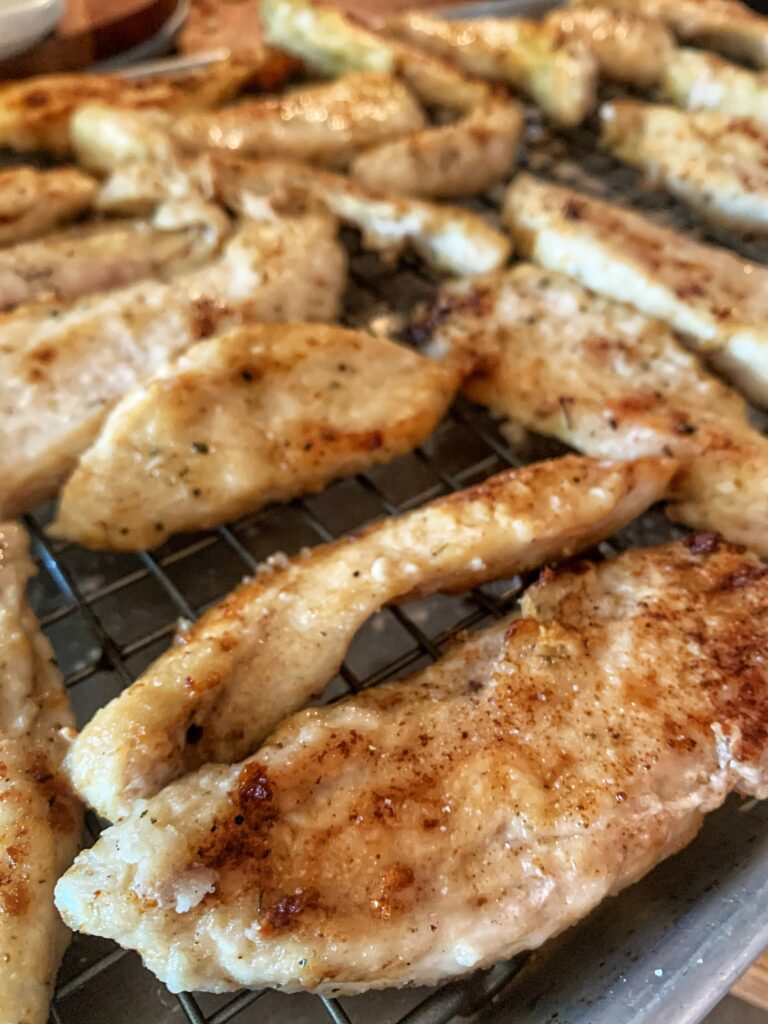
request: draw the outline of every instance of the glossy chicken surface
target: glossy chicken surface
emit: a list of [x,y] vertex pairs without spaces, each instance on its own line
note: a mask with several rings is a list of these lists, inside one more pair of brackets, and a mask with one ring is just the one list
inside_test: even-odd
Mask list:
[[102,836],[57,885],[57,904],[69,925],[139,950],[147,966],[175,990],[222,990],[266,985],[346,994],[386,985],[433,984],[538,946],[692,840],[706,813],[720,806],[731,791],[758,798],[768,797],[768,678],[763,655],[768,641],[768,570],[757,558],[702,534],[656,548],[634,549],[602,565],[578,563],[574,569],[547,570],[523,598],[520,617],[513,615],[453,645],[440,660],[410,679],[377,687],[328,707],[307,710],[289,719],[252,758],[234,767],[209,766],[173,784]]
[[90,206],[96,194],[97,182],[87,174],[73,168],[61,168],[45,171],[23,165],[0,170],[0,246],[4,246],[43,234],[59,224],[73,220]]
[[57,879],[72,862],[80,842],[82,811],[60,769],[66,743],[60,730],[72,728],[74,721],[53,653],[26,601],[25,588],[35,570],[29,555],[27,537],[16,523],[1,523],[0,528],[0,964],[0,1020],[5,1024],[46,1024],[55,975],[69,935],[54,906],[53,891]]
[[216,173],[216,187],[223,201],[241,216],[259,216],[265,196],[298,194],[320,201],[333,215],[361,232],[363,246],[395,259],[408,245],[427,263],[438,270],[460,276],[487,272],[506,264],[512,247],[508,236],[490,225],[486,220],[462,207],[386,193],[366,188],[342,175],[322,171],[300,163],[288,161],[253,161],[229,159],[219,163]]
[[476,19],[449,21],[424,13],[414,12],[392,18],[387,25],[388,32],[429,52],[455,62],[467,73],[511,85],[525,93],[555,122],[568,126],[578,125],[594,107],[597,65],[588,48],[580,42],[567,42],[560,47],[555,30],[543,24],[522,19]]
[[610,80],[643,88],[657,84],[673,54],[674,39],[661,20],[639,17],[629,11],[613,10],[600,3],[567,8],[557,7],[546,16],[543,23],[555,31],[560,46],[569,41],[578,41],[587,47],[596,61],[601,74]]
[[764,127],[768,126],[768,72],[755,72],[710,53],[696,49],[678,48],[667,63],[661,82],[661,89],[666,98],[680,107],[691,110],[711,110],[732,116],[752,118]]
[[[768,67],[768,20],[740,0],[601,0],[602,6],[664,21],[681,40],[695,44],[706,49],[712,49],[738,60],[745,60],[760,67]],[[574,7],[584,0],[569,0]],[[591,4],[595,0],[585,0]]]
[[625,208],[525,175],[518,175],[507,193],[503,215],[521,253],[547,268],[565,273],[599,294],[628,303],[646,314],[660,319],[684,334],[692,347],[701,353],[757,403],[768,405],[768,270],[725,249],[700,244]]
[[368,146],[425,127],[424,114],[414,96],[397,78],[371,71],[349,73],[333,82],[303,87],[280,96],[246,100],[214,112],[190,114],[175,120],[171,127],[173,138],[185,148],[197,151],[209,148],[227,149],[258,157],[285,157],[338,167],[347,164],[356,152]]
[[454,361],[462,357],[476,360],[476,369],[465,385],[468,396],[530,429],[554,437],[590,455],[615,459],[665,455],[679,458],[682,465],[670,489],[669,516],[696,529],[714,531],[761,554],[768,555],[768,440],[750,425],[743,399],[704,369],[664,325],[637,313],[630,307],[596,295],[563,275],[522,263],[500,274],[445,285],[427,320],[435,324],[431,340],[432,354]]
[[117,820],[173,779],[209,761],[235,761],[256,749],[283,718],[322,692],[337,670],[357,629],[385,604],[442,590],[459,591],[497,577],[505,577],[577,551],[616,531],[663,495],[676,463],[656,460],[614,464],[572,457],[504,472],[480,484],[395,518],[380,520],[357,534],[267,566],[204,616],[135,683],[95,715],[76,740],[68,756],[68,770],[79,792],[104,815]]
[[768,131],[748,118],[736,118],[713,111],[687,112],[665,105],[623,100],[605,104],[601,110],[601,143],[619,159],[642,171],[648,181],[667,190],[691,207],[704,219],[729,228],[762,234],[768,233]]
[[0,83],[0,145],[21,151],[46,150],[57,156],[65,156],[72,150],[68,123],[79,106],[95,102],[133,109],[155,109],[174,114],[216,106],[232,97],[251,76],[251,68],[247,63],[225,60],[188,74],[138,78],[127,78],[110,74],[79,74],[73,73],[46,75]]
[[158,546],[174,533],[215,527],[275,501],[317,491],[336,477],[349,475],[407,452],[429,435],[448,407],[461,378],[461,361],[440,365],[389,341],[339,327],[313,324],[248,325],[194,346],[145,385],[128,393],[109,415],[95,443],[84,453],[62,492],[57,518],[49,532],[91,547],[132,550]]
[[345,256],[336,238],[336,222],[324,211],[271,218],[243,225],[228,242],[222,254],[208,264],[163,282],[151,280],[66,304],[39,303],[0,316],[0,422],[6,443],[0,456],[0,507],[5,515],[16,514],[53,495],[97,433],[109,409],[137,383],[151,376],[164,362],[201,340],[243,320],[335,319],[346,280]]
[[355,157],[350,168],[350,175],[367,188],[408,195],[437,198],[455,198],[482,194],[496,184],[508,178],[515,163],[524,125],[523,109],[515,99],[494,98],[488,100],[453,123],[425,129],[367,149]]

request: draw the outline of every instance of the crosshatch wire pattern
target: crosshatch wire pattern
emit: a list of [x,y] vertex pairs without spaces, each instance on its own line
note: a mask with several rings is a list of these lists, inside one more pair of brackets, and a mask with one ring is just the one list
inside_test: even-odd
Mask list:
[[[167,646],[180,620],[192,620],[255,570],[261,561],[278,550],[290,553],[329,540],[384,515],[395,514],[471,484],[507,467],[564,453],[561,444],[522,432],[503,432],[492,416],[460,398],[430,439],[409,456],[332,485],[321,493],[264,511],[212,532],[175,538],[153,554],[96,553],[48,539],[43,532],[52,510],[47,505],[26,518],[40,572],[32,584],[31,599],[57,654],[80,725],[128,684]],[[202,994],[173,996],[141,965],[138,957],[105,940],[76,936],[63,962],[51,1018],[53,1024],[169,1024],[185,1020],[193,1024],[305,1022],[309,1024],[441,1024],[482,1007],[514,977],[525,958],[435,990],[419,989],[380,992],[339,1000],[303,995],[286,996],[269,990],[217,996]],[[371,619],[354,640],[340,673],[327,688],[326,701],[413,671],[438,657],[448,641],[461,630],[477,628],[512,609],[525,581],[518,579],[492,584],[468,595],[434,597],[384,610]],[[663,223],[706,238],[683,208],[661,195],[641,190],[636,175],[596,149],[594,125],[559,137],[551,135],[534,117],[529,126],[523,165],[532,171],[604,197],[632,203]],[[436,280],[408,258],[394,267],[358,250],[351,236],[351,271],[344,318],[348,325],[401,336],[410,311],[434,294]],[[600,548],[606,553],[635,544],[662,542],[678,533],[655,509]],[[502,191],[469,205],[494,219]],[[725,239],[752,259],[768,260],[764,247]],[[87,836],[94,841],[104,823],[88,814]]]

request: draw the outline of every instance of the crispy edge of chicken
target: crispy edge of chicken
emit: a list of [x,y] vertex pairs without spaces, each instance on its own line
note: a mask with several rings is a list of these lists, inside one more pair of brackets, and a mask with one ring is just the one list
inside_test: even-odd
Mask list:
[[63,167],[42,171],[27,165],[0,169],[0,246],[5,246],[43,234],[59,224],[72,220],[91,206],[97,192],[97,182],[88,175],[74,168]]
[[601,74],[610,80],[643,88],[655,85],[661,78],[673,53],[674,38],[661,20],[638,17],[627,11],[611,9],[600,4],[554,9],[544,18],[544,24],[556,32],[559,45],[570,40],[576,40],[587,46],[597,63]]
[[641,171],[648,182],[666,189],[693,209],[705,220],[723,227],[762,234],[768,233],[768,133],[750,119],[733,117],[713,111],[682,111],[673,106],[620,100],[604,104],[600,109],[601,130],[600,143],[620,160]]
[[224,60],[187,74],[128,79],[115,75],[79,74],[69,73],[39,76],[0,84],[0,145],[20,151],[47,150],[58,156],[66,156],[71,150],[69,120],[80,106],[97,102],[133,109],[155,109],[177,114],[189,110],[210,108],[232,97],[251,76],[252,68],[247,62]]
[[176,119],[170,126],[171,139],[184,150],[198,152],[208,149],[236,150],[253,156],[297,158],[337,167],[346,165],[358,149],[426,126],[424,112],[411,92],[399,78],[369,70],[351,72],[333,81],[301,87],[281,95],[245,100],[217,111],[193,113]]
[[57,516],[48,533],[94,548],[138,550],[159,545],[176,532],[211,528],[277,501],[320,490],[335,477],[347,476],[406,453],[426,439],[446,411],[464,374],[462,360],[438,364],[402,345],[358,331],[316,323],[245,325],[194,346],[141,387],[132,391],[112,410],[93,445],[84,453],[62,491]]
[[601,295],[631,304],[645,314],[663,320],[682,333],[690,344],[755,402],[768,407],[768,272],[763,266],[745,261],[728,250],[697,243],[626,208],[520,173],[508,188],[502,218],[514,237],[518,251],[540,265],[565,273]]
[[242,321],[335,320],[346,283],[346,256],[338,240],[336,220],[324,209],[278,215],[267,202],[262,220],[240,225],[217,257],[205,265],[163,282],[148,280],[104,294],[63,303],[37,303],[0,315],[0,421],[6,443],[0,453],[0,507],[4,516],[16,514],[53,495],[97,433],[109,409],[136,383],[147,378],[168,360],[202,339]]
[[350,176],[367,188],[419,197],[454,198],[481,194],[508,177],[516,160],[524,125],[523,107],[512,98],[493,97],[454,123],[427,129],[366,149],[354,158],[350,167]]
[[53,891],[57,879],[70,866],[80,843],[83,809],[72,793],[60,767],[66,744],[62,731],[72,728],[74,721],[52,650],[24,597],[27,581],[36,572],[27,552],[27,536],[17,523],[0,523],[0,964],[0,1020],[13,1024],[45,1024],[59,960],[70,937],[54,906]]
[[768,72],[755,72],[740,66],[714,54],[690,48],[677,48],[667,62],[660,84],[662,95],[678,106],[690,110],[710,110],[737,117],[750,117],[764,126],[768,125]]
[[140,799],[152,795],[171,780],[209,761],[234,761],[252,752],[283,718],[320,693],[336,672],[357,629],[383,605],[439,591],[459,591],[575,552],[608,535],[638,515],[663,495],[677,465],[672,461],[646,460],[618,465],[572,456],[501,473],[480,484],[397,517],[383,519],[359,532],[267,568],[211,609],[129,688],[96,714],[76,739],[67,757],[67,768],[79,794],[113,820],[124,817]]
[[445,285],[424,322],[431,331],[430,354],[453,361],[461,358],[476,365],[464,385],[469,397],[533,431],[554,437],[591,456],[618,459],[668,455],[680,459],[680,468],[670,488],[668,515],[692,528],[720,532],[728,541],[768,556],[768,440],[749,424],[744,399],[702,368],[696,356],[685,349],[665,325],[645,317],[630,307],[599,296],[564,275],[527,264],[519,264],[504,272]]
[[[665,21],[680,39],[717,51],[737,60],[746,60],[760,67],[768,67],[768,20],[738,0],[601,0],[602,5],[615,10],[628,10],[633,13]],[[569,0],[570,6],[578,6],[584,2],[590,3],[594,0]]]
[[524,19],[476,19],[465,21],[449,21],[423,12],[412,12],[390,18],[385,26],[388,33],[440,57],[453,61],[469,74],[512,85],[530,97],[549,118],[564,126],[577,126],[594,108],[596,101],[597,64],[588,48],[578,40],[558,47],[556,32],[545,25]]
[[368,189],[342,175],[324,171],[299,162],[274,160],[256,161],[229,158],[219,161],[216,176],[218,193],[223,202],[241,216],[259,215],[265,195],[298,192],[317,199],[342,221],[360,230],[364,247],[395,257],[409,244],[423,260],[437,270],[456,275],[470,275],[491,271],[507,263],[511,250],[511,241],[506,234],[495,229],[482,218],[464,208],[400,195],[389,195]]
[[608,562],[547,571],[523,596],[521,611],[463,639],[418,674],[291,717],[248,761],[232,767],[208,766],[141,804],[80,857],[56,888],[57,905],[71,926],[133,947],[172,990],[226,990],[247,986],[346,994],[393,985],[432,984],[537,947],[688,843],[732,790],[757,799],[768,796],[768,683],[764,655],[768,634],[768,568],[755,557],[707,535],[691,535],[681,542],[628,551]]

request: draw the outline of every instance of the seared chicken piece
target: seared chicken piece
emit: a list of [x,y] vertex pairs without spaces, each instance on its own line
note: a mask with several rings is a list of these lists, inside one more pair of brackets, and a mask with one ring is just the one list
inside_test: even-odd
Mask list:
[[244,101],[215,112],[190,114],[176,119],[171,126],[173,139],[185,148],[197,151],[209,148],[230,149],[257,156],[296,158],[333,166],[345,166],[361,148],[425,127],[423,111],[409,90],[395,78],[375,72],[362,71],[349,74],[335,81],[298,89],[285,95]]
[[509,238],[478,216],[458,206],[450,206],[402,196],[393,196],[366,189],[342,175],[321,171],[300,163],[284,161],[249,161],[228,159],[219,163],[217,173],[217,188],[225,203],[243,216],[258,216],[266,195],[296,192],[317,198],[338,218],[362,231],[363,246],[395,257],[408,244],[428,263],[439,270],[456,275],[471,275],[496,269],[508,261],[511,247]]
[[73,168],[60,168],[44,171],[25,166],[0,170],[0,247],[43,234],[57,225],[74,219],[91,205],[97,191],[97,183],[93,178]]
[[390,19],[387,31],[436,55],[454,61],[467,73],[512,85],[526,94],[554,121],[567,126],[578,125],[594,107],[596,92],[596,64],[587,47],[579,41],[558,45],[557,33],[546,25],[521,19],[476,19],[465,21],[449,21],[426,14],[414,12]]
[[467,77],[452,64],[420,49],[375,33],[350,20],[346,14],[336,8],[306,0],[261,0],[261,16],[267,38],[284,50],[294,53],[321,72],[333,75],[372,69],[383,73],[400,75],[426,106],[467,112],[489,97],[489,87],[484,83]]
[[144,386],[128,393],[109,416],[93,446],[84,453],[61,495],[58,516],[49,533],[95,548],[134,550],[157,546],[175,532],[213,527],[255,510],[269,502],[319,490],[335,477],[348,475],[411,450],[429,435],[443,415],[460,382],[462,362],[440,365],[400,345],[362,333],[318,324],[246,325],[194,346]]
[[132,386],[150,377],[163,363],[196,342],[246,318],[250,320],[334,319],[345,283],[345,256],[336,238],[336,223],[324,210],[313,214],[278,217],[243,226],[231,239],[220,257],[203,267],[162,282],[148,281],[64,305],[43,304],[28,306],[0,317],[0,425],[5,442],[0,457],[0,507],[4,516],[15,514],[52,495],[74,466],[80,453],[92,442],[107,412]]
[[175,230],[164,230],[145,220],[131,220],[75,226],[53,233],[42,239],[22,243],[0,250],[0,311],[37,300],[51,299],[62,300],[126,285],[146,277],[165,277],[211,258],[218,240],[217,235],[202,226],[183,227]]
[[694,49],[678,48],[667,62],[661,84],[662,93],[678,106],[691,110],[711,110],[732,116],[752,118],[763,125],[768,125],[768,72],[753,72],[713,54]]
[[[768,66],[768,19],[761,16],[740,0],[599,0],[603,6],[663,21],[684,41],[718,51],[737,60],[746,60],[761,67]],[[578,6],[582,0],[569,0],[571,5]],[[595,0],[585,0],[591,4]]]
[[174,778],[209,761],[234,761],[254,751],[284,717],[321,693],[338,668],[355,633],[369,616],[386,604],[438,591],[459,591],[498,577],[505,577],[584,548],[615,531],[662,496],[676,464],[657,460],[610,464],[572,456],[501,473],[483,483],[400,516],[378,521],[357,534],[303,553],[284,564],[267,567],[210,611],[119,697],[98,712],[76,740],[68,757],[68,770],[79,791],[94,806],[115,821]]
[[670,106],[623,100],[605,104],[601,109],[601,143],[619,159],[642,171],[648,181],[661,186],[690,206],[706,220],[725,227],[762,233],[768,232],[768,133],[751,120],[708,111],[686,112]]
[[630,304],[649,316],[658,317],[686,335],[688,341],[755,401],[768,406],[768,269],[741,259],[728,250],[703,245],[660,226],[630,210],[524,175],[518,175],[508,190],[503,216],[523,253],[545,267],[565,273],[599,294]]
[[469,397],[539,433],[553,436],[590,455],[617,459],[670,454],[682,462],[670,492],[669,516],[694,528],[720,532],[729,540],[768,556],[768,440],[750,425],[742,398],[700,367],[697,357],[685,350],[665,326],[640,314],[629,307],[595,295],[566,277],[523,263],[495,276],[451,283],[444,288],[427,320],[434,326],[431,349],[434,356],[475,359],[476,370],[465,386]]
[[75,724],[53,653],[26,601],[25,588],[35,570],[27,552],[27,537],[17,524],[0,523],[0,964],[0,1020],[5,1024],[45,1024],[59,960],[70,937],[54,906],[53,893],[55,882],[71,864],[80,843],[83,810],[71,792],[60,767],[66,746],[62,732]]
[[488,100],[455,123],[427,129],[369,148],[354,159],[350,169],[351,176],[368,188],[422,197],[451,198],[480,194],[508,177],[515,162],[524,124],[522,107],[516,100],[498,97]]
[[89,103],[100,103],[135,109],[158,109],[174,114],[213,107],[232,97],[251,76],[253,68],[246,62],[225,60],[189,74],[160,76],[135,79],[115,75],[71,74],[46,75],[0,84],[0,144],[20,151],[46,150],[62,157],[70,152],[69,120],[79,107]]
[[288,720],[252,758],[236,766],[207,766],[145,801],[83,854],[56,887],[56,903],[69,926],[134,948],[172,990],[225,990],[266,985],[347,994],[390,985],[433,984],[538,946],[691,841],[706,813],[720,806],[732,790],[758,799],[768,797],[768,570],[755,556],[718,543],[714,535],[692,535],[681,542],[627,552],[610,562],[545,573],[522,600],[522,611],[456,643],[439,661],[412,678],[374,688],[333,705],[304,711]]
[[547,15],[543,23],[556,32],[559,46],[574,39],[586,45],[597,62],[601,74],[611,80],[643,88],[654,85],[659,81],[672,54],[674,43],[672,35],[661,21],[636,16],[628,11],[612,10],[601,3],[595,6],[587,5],[572,8],[556,8]]
[[169,133],[174,120],[162,111],[125,109],[115,105],[95,102],[81,105],[68,122],[72,150],[79,164],[98,174],[107,174],[122,166],[140,162],[172,162],[179,159]]

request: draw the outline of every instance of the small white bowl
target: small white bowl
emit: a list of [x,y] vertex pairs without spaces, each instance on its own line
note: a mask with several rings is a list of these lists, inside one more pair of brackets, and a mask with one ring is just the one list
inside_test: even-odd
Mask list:
[[0,60],[17,55],[28,49],[54,29],[64,14],[65,0],[0,0]]

